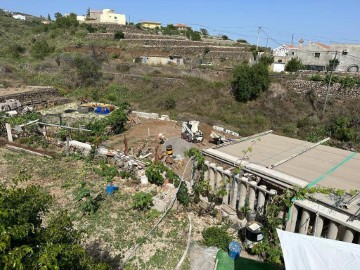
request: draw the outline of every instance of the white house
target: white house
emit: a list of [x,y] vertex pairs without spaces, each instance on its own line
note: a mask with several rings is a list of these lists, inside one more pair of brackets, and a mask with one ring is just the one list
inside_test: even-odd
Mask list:
[[285,44],[281,46],[274,49],[273,48],[273,53],[274,61],[272,65],[272,70],[275,72],[281,72],[285,71],[285,66],[288,61],[293,58],[294,52],[295,51],[299,48],[293,45],[287,45]]
[[22,15],[18,14],[16,14],[12,16],[14,19],[21,20],[26,20],[26,17]]
[[[89,19],[95,22],[104,23],[110,23],[122,25],[126,25],[126,18],[125,14],[118,14],[113,11],[115,10],[107,9],[103,9],[102,11],[94,10],[90,10]],[[78,17],[78,21],[83,21],[83,17],[79,18]]]

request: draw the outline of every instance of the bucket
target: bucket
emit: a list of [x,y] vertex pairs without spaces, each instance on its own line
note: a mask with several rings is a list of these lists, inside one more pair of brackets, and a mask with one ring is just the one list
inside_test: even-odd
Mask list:
[[117,186],[109,185],[107,185],[106,188],[106,194],[109,195],[110,195],[115,192],[115,191],[119,189]]
[[167,145],[166,148],[167,155],[173,155],[173,150],[172,145]]
[[239,243],[235,242],[231,242],[229,245],[229,257],[234,260],[238,258],[240,255],[241,249],[241,245]]

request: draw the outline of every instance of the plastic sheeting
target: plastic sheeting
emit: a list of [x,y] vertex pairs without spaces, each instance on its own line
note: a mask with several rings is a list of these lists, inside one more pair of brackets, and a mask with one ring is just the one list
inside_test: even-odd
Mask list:
[[287,270],[360,270],[360,245],[354,244],[333,240],[299,234],[283,231],[278,229],[277,232],[279,236],[283,253],[286,269]]

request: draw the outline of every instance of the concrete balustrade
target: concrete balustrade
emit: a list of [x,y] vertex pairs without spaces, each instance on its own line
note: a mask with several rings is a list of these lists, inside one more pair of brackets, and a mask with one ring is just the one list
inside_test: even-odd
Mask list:
[[259,215],[263,215],[264,213],[265,203],[266,197],[266,193],[267,187],[265,185],[261,185],[260,187],[259,185],[259,190],[257,206],[257,211]]
[[216,167],[215,180],[215,185],[214,190],[215,192],[219,190],[223,184],[223,167]]
[[314,229],[314,236],[318,237],[322,237],[321,236],[324,224],[324,217],[323,217],[319,215],[316,216],[316,217]]
[[328,239],[336,240],[338,232],[338,224],[332,221],[331,220],[328,231],[327,236]]
[[223,174],[223,179],[225,186],[226,193],[223,198],[223,204],[229,204],[230,199],[230,186],[231,176],[231,172],[229,170],[225,170]]
[[305,234],[307,234],[310,222],[310,212],[308,210],[304,209],[302,211],[301,221],[300,219],[299,233],[307,235]]
[[232,184],[233,183],[231,191],[231,195],[230,206],[234,209],[236,209],[236,205],[238,196],[238,182],[236,178],[236,176],[235,178],[234,176]]
[[204,162],[206,169],[205,167],[204,174],[204,178],[205,180],[209,180],[210,176],[209,178],[210,167],[210,163],[209,161],[205,161],[205,164]]
[[215,169],[216,171],[216,164],[212,163],[209,166],[209,184],[211,188],[212,191],[215,191],[215,184],[216,178],[216,174]]
[[352,243],[354,239],[354,235],[355,235],[354,231],[350,229],[346,229],[346,230],[343,236],[342,241],[350,243]]
[[248,184],[249,182],[247,177],[242,177],[241,179],[240,186],[240,190],[239,201],[238,210],[239,210],[245,206],[247,191]]
[[250,183],[249,200],[249,208],[252,210],[256,209],[255,208],[256,192],[257,182],[255,181],[251,181]]
[[288,221],[286,226],[286,230],[290,232],[295,232],[297,220],[298,219],[299,207],[295,205],[292,205],[290,209],[289,208],[290,213],[290,217]]

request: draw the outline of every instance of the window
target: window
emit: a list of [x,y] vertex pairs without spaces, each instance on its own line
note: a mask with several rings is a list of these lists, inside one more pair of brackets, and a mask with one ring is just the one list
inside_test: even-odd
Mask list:
[[293,53],[292,51],[292,55],[295,55],[294,51]]
[[117,19],[116,15],[114,18],[115,19]]
[[320,58],[320,53],[315,53],[315,58]]
[[282,63],[282,62],[281,58],[279,61],[278,59],[278,63]]

